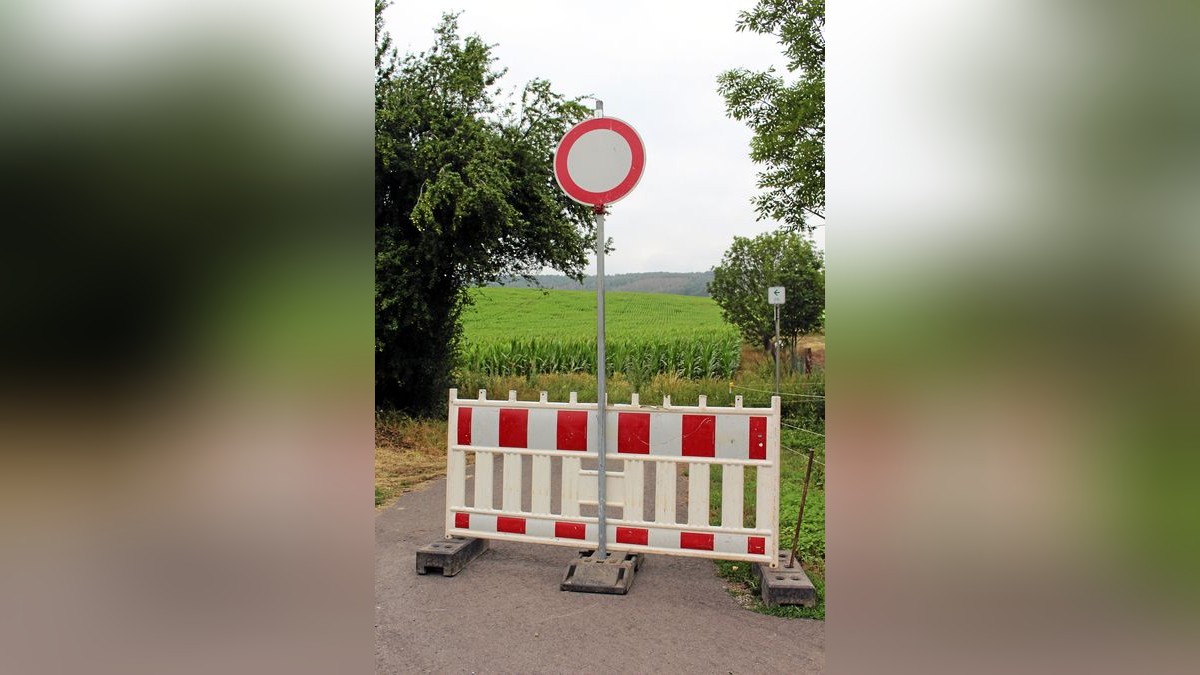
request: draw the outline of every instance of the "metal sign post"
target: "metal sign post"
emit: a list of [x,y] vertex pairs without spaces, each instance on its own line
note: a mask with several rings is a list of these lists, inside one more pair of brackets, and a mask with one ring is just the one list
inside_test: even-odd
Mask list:
[[775,359],[775,396],[780,394],[780,331],[780,306],[784,304],[785,300],[785,287],[768,287],[768,302],[774,307],[775,331],[774,353]]
[[[604,224],[605,220],[604,204],[595,206],[595,218],[597,238],[596,244],[597,314],[597,399],[598,483],[597,490],[598,512],[598,543],[597,556],[599,560],[605,560],[607,556],[606,487],[607,480],[606,475],[606,420],[607,414],[605,306],[604,270],[605,250]],[[602,102],[597,101],[597,116],[602,116]]]
[[775,395],[780,395],[780,312],[779,305],[774,305],[775,331],[775,347],[774,351],[775,361]]
[[[645,151],[640,138],[634,129],[620,119],[604,117],[602,101],[597,100],[594,117],[572,127],[561,139],[554,158],[555,178],[568,197],[577,202],[591,206],[595,215],[596,237],[597,319],[597,422],[598,464],[597,505],[598,547],[593,560],[602,564],[608,556],[606,503],[607,399],[604,268],[606,239],[604,231],[606,207],[627,195],[639,182],[645,163]],[[607,582],[599,583],[593,578],[569,589],[593,592],[623,592]],[[605,573],[584,572],[583,576],[603,577]],[[623,588],[629,588],[627,579]]]

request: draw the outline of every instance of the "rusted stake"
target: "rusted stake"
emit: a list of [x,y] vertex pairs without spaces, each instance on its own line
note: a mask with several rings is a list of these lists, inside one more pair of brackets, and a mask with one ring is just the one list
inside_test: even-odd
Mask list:
[[794,533],[791,549],[791,556],[787,565],[788,569],[794,567],[795,558],[798,546],[798,539],[802,521],[807,493],[809,485],[814,455],[814,449],[809,449],[808,459],[796,527]]

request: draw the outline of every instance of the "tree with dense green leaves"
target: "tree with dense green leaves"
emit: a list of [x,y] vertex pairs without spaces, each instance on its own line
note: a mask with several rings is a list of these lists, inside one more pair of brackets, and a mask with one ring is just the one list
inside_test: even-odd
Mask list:
[[758,184],[762,191],[754,200],[760,218],[772,218],[800,231],[812,231],[811,217],[824,218],[825,196],[824,164],[825,120],[825,81],[824,0],[761,0],[752,10],[740,12],[736,29],[777,36],[788,62],[787,70],[796,77],[790,84],[772,68],[762,73],[738,68],[718,76],[718,90],[725,99],[728,114],[737,120],[747,122],[754,133],[751,143],[751,158],[765,167],[758,177]]
[[376,0],[376,296],[376,406],[426,414],[444,406],[459,335],[461,312],[470,301],[466,289],[508,276],[530,277],[547,266],[581,279],[594,236],[592,213],[563,195],[553,179],[552,156],[556,143],[572,125],[590,114],[586,106],[555,93],[545,80],[527,83],[518,97],[503,100],[498,84],[505,71],[496,68],[492,48],[477,36],[459,37],[456,15],[443,15],[430,50],[398,57],[381,23],[387,0]]
[[720,307],[726,321],[738,327],[744,339],[769,351],[774,334],[774,312],[767,298],[767,288],[773,286],[785,286],[786,303],[780,308],[780,333],[782,337],[793,340],[801,335],[821,330],[825,301],[825,277],[823,256],[799,231],[783,229],[751,238],[737,237],[724,255],[721,264],[713,269],[713,279],[709,286],[710,295]]

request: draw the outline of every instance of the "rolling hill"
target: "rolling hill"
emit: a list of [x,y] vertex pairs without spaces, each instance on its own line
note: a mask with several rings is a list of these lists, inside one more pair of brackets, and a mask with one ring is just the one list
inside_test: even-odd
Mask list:
[[[683,273],[667,272],[652,272],[617,274],[605,275],[606,291],[654,293],[689,296],[708,297],[707,284],[713,279],[712,271]],[[563,275],[539,275],[535,278],[543,288],[555,290],[595,290],[595,276],[584,277],[583,285]],[[501,284],[495,283],[489,287],[503,286],[513,288],[525,288],[536,287],[522,279],[518,278]]]

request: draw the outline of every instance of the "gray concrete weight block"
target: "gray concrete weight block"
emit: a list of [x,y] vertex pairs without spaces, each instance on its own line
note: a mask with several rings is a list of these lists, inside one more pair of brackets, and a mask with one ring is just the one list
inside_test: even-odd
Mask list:
[[423,575],[428,573],[432,569],[440,569],[443,576],[452,577],[458,574],[467,564],[487,550],[489,542],[485,539],[475,538],[460,538],[456,537],[431,543],[418,549],[416,555],[416,573]]
[[611,552],[604,561],[598,559],[593,551],[581,551],[579,560],[570,563],[559,589],[565,591],[626,595],[637,572],[643,564],[644,558],[642,554]]
[[781,552],[779,556],[779,567],[773,568],[759,562],[754,568],[761,582],[762,601],[768,605],[799,605],[813,608],[817,603],[816,589],[797,560],[793,568],[785,567],[790,555],[790,552]]

